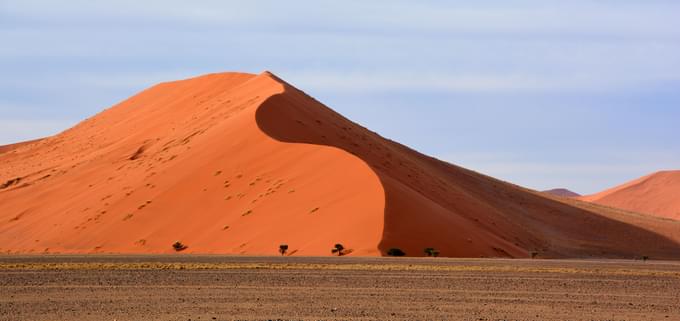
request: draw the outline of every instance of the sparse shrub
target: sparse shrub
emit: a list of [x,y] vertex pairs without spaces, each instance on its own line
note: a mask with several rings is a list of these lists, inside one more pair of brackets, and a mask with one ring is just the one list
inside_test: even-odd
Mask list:
[[344,255],[344,251],[345,249],[343,245],[338,243],[339,244],[335,244],[334,247],[331,252],[334,254],[336,254],[339,256],[340,256]]
[[281,244],[279,247],[279,253],[283,256],[287,253],[289,246],[285,244]]
[[642,258],[641,258],[643,262],[645,262],[650,259],[649,256],[642,256]]
[[440,251],[434,248],[429,247],[424,249],[424,253],[429,257],[438,257],[440,253]]
[[188,246],[187,246],[181,242],[180,241],[176,241],[172,246],[175,251],[179,252],[184,250],[188,248]]
[[532,251],[530,254],[532,259],[535,259],[538,255],[539,254],[538,251]]
[[406,255],[407,254],[400,249],[398,248],[392,248],[388,250],[387,253],[388,256],[401,257]]

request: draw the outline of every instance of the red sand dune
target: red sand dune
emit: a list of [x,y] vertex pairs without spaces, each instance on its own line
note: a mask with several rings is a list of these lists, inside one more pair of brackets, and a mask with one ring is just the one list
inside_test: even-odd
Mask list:
[[189,253],[277,254],[279,244],[288,243],[291,255],[329,255],[334,243],[341,243],[355,255],[382,255],[395,246],[412,255],[423,255],[424,247],[436,247],[444,257],[525,257],[538,250],[540,257],[633,257],[643,255],[661,258],[680,258],[680,223],[553,197],[501,181],[431,158],[380,136],[352,122],[267,72],[258,75],[234,73],[213,74],[154,86],[56,136],[13,148],[0,154],[0,198],[0,251],[11,253],[172,253],[171,243],[181,239]]
[[632,181],[627,183],[604,191],[599,193],[582,197],[581,199],[586,201],[637,212],[650,214],[661,217],[680,220],[680,170],[673,171],[661,171]]
[[0,154],[7,152],[9,152],[22,146],[31,144],[39,141],[39,139],[37,140],[35,140],[18,143],[8,145],[0,146]]
[[574,197],[580,197],[581,195],[570,190],[563,188],[558,188],[554,189],[548,190],[542,192],[545,193],[550,194],[556,196],[573,198]]

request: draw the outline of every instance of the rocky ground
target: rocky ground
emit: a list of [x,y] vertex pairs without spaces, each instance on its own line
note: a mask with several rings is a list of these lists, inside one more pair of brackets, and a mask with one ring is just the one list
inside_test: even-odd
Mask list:
[[441,259],[242,257],[186,256],[0,256],[0,320],[119,320],[445,320],[680,320],[680,263],[627,261],[479,260]]

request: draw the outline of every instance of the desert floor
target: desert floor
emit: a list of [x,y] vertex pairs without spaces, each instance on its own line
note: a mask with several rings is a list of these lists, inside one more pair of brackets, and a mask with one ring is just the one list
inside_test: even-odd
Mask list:
[[0,320],[343,320],[680,320],[680,263],[649,261],[495,260],[489,259],[339,258],[202,256],[185,255],[167,256],[0,256]]

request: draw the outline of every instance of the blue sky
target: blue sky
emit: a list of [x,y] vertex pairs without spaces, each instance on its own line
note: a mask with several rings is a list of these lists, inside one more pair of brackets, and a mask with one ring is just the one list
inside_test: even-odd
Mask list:
[[152,1],[62,1],[0,0],[0,145],[54,134],[154,83],[220,71],[260,72],[268,69],[350,118],[383,135],[441,159],[532,188],[567,187],[582,193],[591,193],[660,169],[680,169],[680,2],[656,0],[490,1]]

